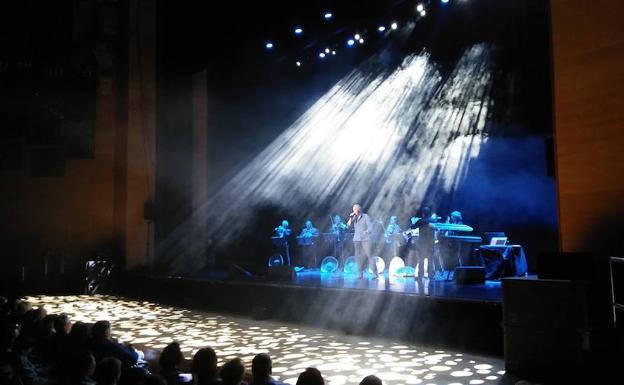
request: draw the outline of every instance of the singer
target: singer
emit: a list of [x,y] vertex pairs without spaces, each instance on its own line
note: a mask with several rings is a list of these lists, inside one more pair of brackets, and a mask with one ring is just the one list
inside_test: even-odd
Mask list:
[[352,212],[349,216],[347,224],[349,227],[354,229],[354,235],[353,240],[356,260],[358,265],[360,278],[363,278],[363,274],[366,264],[368,263],[374,275],[374,280],[379,277],[376,266],[372,257],[372,243],[370,234],[372,229],[371,225],[371,221],[368,215],[362,212],[362,207],[358,204],[354,204],[352,208]]

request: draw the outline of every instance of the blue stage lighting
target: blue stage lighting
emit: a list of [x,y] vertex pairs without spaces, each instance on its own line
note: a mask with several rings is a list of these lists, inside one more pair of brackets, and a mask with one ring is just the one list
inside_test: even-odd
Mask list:
[[321,52],[320,54],[319,52],[319,57],[321,58],[325,58],[326,55],[325,52]]
[[440,1],[444,4],[449,3],[449,0],[442,0]]
[[274,46],[272,42],[266,42],[265,47],[268,49],[272,49]]
[[355,40],[354,39],[351,39],[347,40],[347,45],[349,46],[353,46],[355,44]]
[[333,16],[334,15],[330,12],[325,12],[324,17],[327,20],[331,19]]
[[303,29],[301,27],[297,27],[294,29],[294,33],[297,35],[301,35],[303,33]]
[[327,256],[322,260],[320,269],[322,274],[323,273],[331,273],[335,272],[338,268],[339,267],[339,263],[337,259],[335,257],[331,256]]
[[386,29],[386,27],[382,25],[383,26],[379,26],[378,29],[379,32],[384,32]]
[[345,260],[343,269],[344,273],[350,274],[354,274],[358,272],[360,270],[359,269],[355,256],[350,256]]

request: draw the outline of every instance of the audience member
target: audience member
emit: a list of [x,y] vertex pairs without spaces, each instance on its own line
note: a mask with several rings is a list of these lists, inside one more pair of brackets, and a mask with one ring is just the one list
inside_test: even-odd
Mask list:
[[363,378],[359,385],[383,385],[382,380],[376,376],[374,375],[370,375]]
[[113,340],[111,336],[111,326],[110,322],[103,320],[96,322],[93,326],[92,332],[93,336],[93,352],[97,361],[98,362],[105,357],[114,357],[120,360],[123,368],[129,368],[137,364],[139,357],[138,352],[130,346],[125,346]]
[[260,353],[253,358],[252,363],[252,368],[253,380],[251,385],[288,385],[277,380],[272,377],[272,361],[269,355],[265,353]]
[[181,351],[179,343],[175,342],[172,342],[164,348],[160,356],[159,362],[161,375],[165,380],[168,385],[175,385],[183,383],[179,377],[181,372],[179,366],[184,362],[184,357]]
[[105,357],[97,364],[94,377],[96,380],[97,385],[117,385],[120,379],[121,375],[121,362],[119,359],[112,357]]
[[243,379],[245,372],[244,364],[240,358],[234,358],[224,364],[221,368],[220,372],[220,376],[222,380],[222,385],[238,385],[243,383]]
[[194,355],[191,366],[191,370],[193,377],[194,384],[199,385],[213,385],[222,384],[218,375],[217,358],[215,351],[209,347],[198,350]]
[[306,368],[305,371],[300,374],[297,380],[296,385],[324,385],[325,383],[320,371],[315,368]]
[[96,366],[95,359],[92,353],[88,351],[82,351],[74,355],[70,366],[71,370],[64,382],[68,385],[97,385],[92,379]]

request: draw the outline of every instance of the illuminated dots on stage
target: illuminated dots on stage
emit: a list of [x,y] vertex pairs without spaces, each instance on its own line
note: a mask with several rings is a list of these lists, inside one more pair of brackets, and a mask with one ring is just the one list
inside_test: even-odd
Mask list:
[[295,63],[297,67],[301,67],[302,63],[300,61],[296,61],[296,63]]
[[393,31],[394,30],[398,29],[398,24],[396,22],[392,22],[394,23],[391,23],[390,27]]
[[320,58],[325,58],[326,56],[325,52],[320,52],[319,55]]
[[265,48],[268,49],[273,49],[274,45],[272,42],[266,42],[265,44]]
[[331,53],[330,52],[330,49],[329,48],[325,48],[324,52],[327,54]]
[[424,10],[420,11],[420,15],[421,17],[425,17],[427,13],[425,12],[427,11]]
[[354,37],[355,40],[359,40],[361,38],[360,34],[355,34]]
[[424,5],[422,3],[418,3],[420,4],[417,4],[416,9],[417,12],[422,12],[424,9]]
[[376,29],[380,32],[384,32],[386,29],[386,27],[382,25],[381,25]]
[[329,20],[332,19],[333,15],[332,12],[327,11],[327,12],[324,13],[324,18],[325,20]]
[[358,40],[360,44],[363,44],[364,43],[364,39],[362,38],[361,38]]
[[299,27],[295,27],[294,32],[295,35],[299,35],[303,34],[303,28]]
[[350,39],[348,40],[347,41],[347,46],[353,46],[355,44],[355,40],[354,39]]
[[451,376],[456,377],[468,377],[473,375],[473,373],[469,371],[464,370],[462,371],[454,371],[450,373]]

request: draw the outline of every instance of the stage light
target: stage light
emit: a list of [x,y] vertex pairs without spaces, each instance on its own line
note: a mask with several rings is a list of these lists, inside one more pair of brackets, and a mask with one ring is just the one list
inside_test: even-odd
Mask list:
[[297,27],[294,29],[294,33],[297,35],[301,35],[303,33],[303,29],[301,27]]
[[360,44],[363,44],[364,43],[364,39],[362,38],[360,38],[359,41]]
[[404,267],[405,266],[404,261],[401,257],[395,257],[391,259],[388,270],[389,270],[389,274],[390,276],[394,276],[398,275],[398,270]]
[[345,259],[343,271],[348,274],[356,273],[360,270],[359,269],[355,256],[349,256],[349,257]]
[[416,8],[417,12],[421,13],[424,9],[424,5],[421,3],[419,3]]
[[266,42],[265,47],[268,49],[272,49],[274,46],[272,42]]
[[334,15],[330,12],[325,12],[324,17],[327,20],[331,19],[333,16]]
[[440,1],[444,4],[449,3],[449,0],[442,0]]
[[284,263],[282,255],[277,253],[270,256],[267,264],[269,268],[271,267],[282,266],[285,264]]
[[386,29],[386,27],[382,25],[383,26],[379,26],[378,29],[379,32],[384,32]]
[[347,40],[347,45],[349,46],[353,46],[355,44],[355,40],[351,39]]
[[[378,274],[382,274],[384,272],[385,268],[385,263],[383,259],[378,256],[373,257],[374,264],[375,263]],[[373,274],[373,273],[369,266],[366,270],[368,273]]]
[[359,40],[361,38],[360,34],[355,34],[354,37],[355,40]]
[[301,66],[301,62],[300,61],[296,61],[296,66],[299,67]]
[[395,22],[394,21],[391,25],[391,29],[394,30],[396,30],[398,28],[398,24]]
[[321,52],[320,54],[319,52],[319,57],[321,58],[325,58],[326,55],[325,52]]
[[331,273],[335,272],[338,268],[339,267],[339,263],[337,259],[335,257],[331,256],[327,256],[322,260],[320,269],[321,273]]
[[326,54],[329,54],[330,53],[330,49],[329,48],[325,48],[325,50],[324,50]]
[[422,17],[426,16],[426,12],[427,11],[423,10],[420,12],[420,16]]

